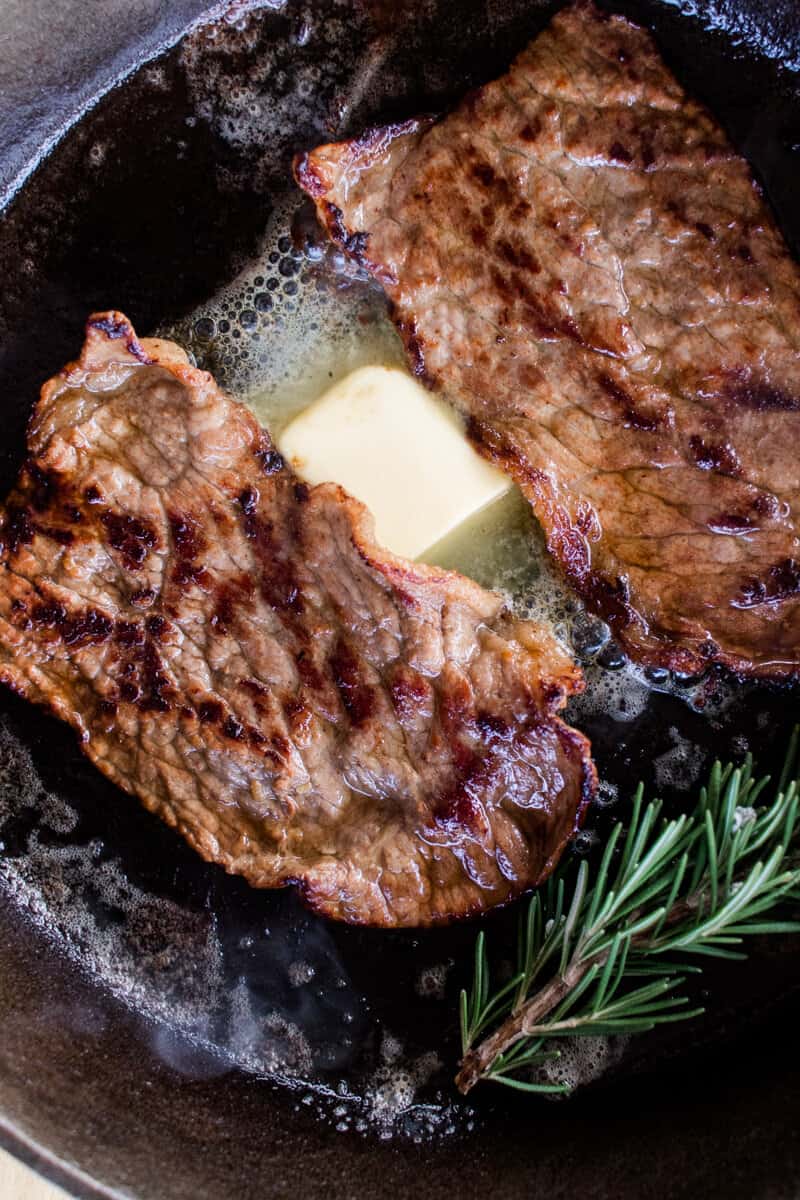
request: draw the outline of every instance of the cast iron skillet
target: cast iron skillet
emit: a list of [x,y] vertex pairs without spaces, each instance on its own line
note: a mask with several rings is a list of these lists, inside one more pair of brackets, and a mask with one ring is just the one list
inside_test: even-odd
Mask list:
[[[4,693],[0,698],[0,1109],[4,1144],[79,1195],[169,1200],[186,1197],[383,1196],[416,1189],[433,1198],[453,1195],[669,1197],[794,1197],[800,1162],[797,1127],[800,1044],[793,1015],[800,975],[794,946],[760,946],[750,963],[709,980],[709,1020],[666,1039],[641,1041],[603,1081],[562,1105],[536,1104],[487,1090],[460,1106],[446,1084],[456,1057],[454,1003],[476,926],[416,935],[336,929],[306,914],[291,893],[256,893],[196,859],[180,840],[92,771],[63,727]],[[75,354],[88,311],[122,307],[143,334],[178,320],[259,254],[265,226],[294,151],[381,117],[437,108],[501,70],[556,6],[526,0],[276,2],[246,18],[238,5],[212,33],[200,33],[140,70],[74,125],[5,211],[0,229],[0,387],[4,408],[0,491],[10,486],[21,454],[25,420],[40,381]],[[800,244],[800,7],[792,0],[688,0],[686,5],[621,1],[613,6],[652,26],[679,77],[718,113],[764,183],[791,245]],[[590,728],[602,773],[624,793],[680,732],[697,747],[697,763],[754,749],[769,764],[796,713],[796,696],[789,690],[753,689],[723,722],[708,723],[675,697],[657,696],[639,719],[618,724],[597,719]],[[411,1060],[423,1084],[389,1139],[385,1108],[398,1089],[392,1034],[402,1042],[401,1066]],[[425,968],[453,965],[439,1000],[423,985]],[[514,917],[501,913],[487,922],[501,944]],[[275,1068],[318,1085],[316,1090],[275,1080]],[[85,13],[83,6],[57,0],[55,14]],[[439,1072],[426,1056],[435,1047],[447,1063]]]

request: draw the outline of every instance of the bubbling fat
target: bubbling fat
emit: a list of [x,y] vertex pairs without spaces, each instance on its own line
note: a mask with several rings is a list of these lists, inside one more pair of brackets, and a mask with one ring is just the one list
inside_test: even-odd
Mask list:
[[[366,365],[407,366],[402,344],[389,318],[384,295],[365,272],[334,247],[318,227],[309,206],[292,191],[277,200],[266,227],[260,253],[230,284],[179,322],[157,331],[184,346],[199,366],[214,373],[222,387],[243,400],[276,438],[296,415],[351,371]],[[612,640],[608,625],[588,612],[562,579],[546,551],[542,532],[517,488],[471,517],[423,555],[426,562],[458,571],[486,587],[503,593],[518,614],[547,623],[582,664],[587,682],[585,694],[570,701],[566,718],[580,726],[594,724],[602,717],[625,728],[643,714],[653,693],[667,692],[718,719],[737,693],[734,685],[717,681],[711,696],[701,680],[686,680],[664,671],[645,671],[629,661]],[[659,764],[659,786],[689,787],[702,771],[703,759],[688,742]]]
[[301,232],[303,247],[297,248],[297,197],[292,195],[277,204],[269,220],[260,254],[229,285],[183,320],[159,330],[160,336],[170,337],[186,348],[199,366],[212,372],[225,389],[245,401],[276,439],[288,422],[332,385],[358,367],[369,365],[403,366],[403,347],[387,316],[385,302],[363,272],[310,226]]

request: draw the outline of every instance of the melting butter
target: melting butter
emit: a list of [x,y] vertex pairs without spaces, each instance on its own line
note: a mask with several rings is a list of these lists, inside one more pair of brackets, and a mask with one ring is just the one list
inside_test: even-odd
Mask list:
[[348,374],[290,422],[278,437],[279,449],[298,475],[309,483],[337,482],[369,507],[375,519],[377,541],[392,551],[409,558],[425,556],[425,552],[511,488],[509,479],[479,457],[467,441],[458,417],[403,369],[387,366],[364,366]]
[[524,596],[541,573],[540,533],[529,505],[517,487],[511,486],[501,497],[472,515],[438,542],[428,548],[424,554],[425,562],[467,575],[486,588],[503,590],[517,596]]

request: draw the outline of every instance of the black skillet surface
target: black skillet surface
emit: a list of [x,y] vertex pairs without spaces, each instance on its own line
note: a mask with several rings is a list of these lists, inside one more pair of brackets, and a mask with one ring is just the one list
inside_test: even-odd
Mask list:
[[[141,1198],[383,1195],[415,1187],[427,1195],[588,1196],[795,1196],[800,1188],[797,1130],[799,1043],[792,1014],[800,973],[792,947],[763,946],[749,963],[710,980],[706,1023],[628,1050],[607,1082],[557,1106],[479,1090],[467,1107],[446,1086],[455,1057],[455,998],[475,933],[474,925],[419,936],[333,928],[305,914],[292,893],[259,894],[196,859],[181,841],[96,775],[58,724],[3,694],[0,736],[0,1104],[7,1143],[80,1193],[106,1195],[111,1187]],[[294,150],[385,116],[439,107],[502,68],[555,7],[520,2],[326,3],[240,12],[138,72],[71,130],[6,211],[0,231],[0,385],[5,415],[0,487],[9,486],[20,457],[24,423],[39,382],[76,352],[87,312],[112,305],[128,312],[142,333],[175,320],[218,289],[259,252],[264,226]],[[753,0],[669,5],[656,1],[614,5],[652,25],[679,77],[718,113],[759,173],[795,251],[800,239],[800,6]],[[694,760],[741,753],[746,743],[769,762],[797,709],[791,692],[755,690],[721,722],[709,722],[675,697],[657,694],[639,718],[619,723],[594,717],[590,729],[603,775],[625,794],[680,734],[698,748]],[[276,1070],[323,1086],[331,1098],[269,1078]],[[514,914],[490,918],[494,939],[502,943]]]

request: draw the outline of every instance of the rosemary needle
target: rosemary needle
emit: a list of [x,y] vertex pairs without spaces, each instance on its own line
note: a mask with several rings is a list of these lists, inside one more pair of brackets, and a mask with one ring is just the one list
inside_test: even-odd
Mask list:
[[762,802],[770,777],[755,777],[750,755],[741,766],[715,764],[691,814],[665,819],[658,799],[645,803],[642,786],[635,791],[628,826],[614,825],[594,877],[587,861],[568,862],[532,897],[520,923],[516,970],[511,979],[493,992],[484,933],[477,937],[472,988],[461,992],[462,1063],[455,1082],[464,1094],[483,1079],[532,1093],[566,1092],[570,1086],[545,1079],[540,1069],[559,1054],[559,1042],[568,1037],[640,1033],[666,1022],[689,1019],[703,1010],[689,1007],[683,988],[686,976],[697,971],[698,957],[744,958],[742,939],[755,934],[800,932],[800,923],[785,917],[787,903],[800,900],[800,857],[797,853],[800,813],[798,782],[800,739],[794,730],[773,798]]

